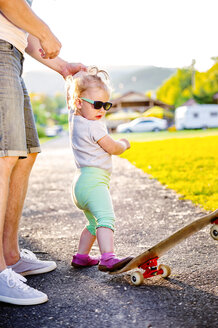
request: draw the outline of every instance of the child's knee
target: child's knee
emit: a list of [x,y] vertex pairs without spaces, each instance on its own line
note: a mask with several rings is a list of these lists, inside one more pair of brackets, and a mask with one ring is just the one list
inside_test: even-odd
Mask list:
[[87,230],[94,236],[96,236],[96,225],[92,225],[90,224],[86,226]]
[[92,213],[88,211],[84,211],[84,213],[86,217],[87,218],[89,223],[86,227],[91,234],[95,236],[96,234],[96,229],[97,223],[95,218],[92,214]]
[[98,219],[98,223],[96,228],[104,227],[106,228],[110,228],[113,232],[115,228],[115,218],[113,217],[111,218],[106,218]]

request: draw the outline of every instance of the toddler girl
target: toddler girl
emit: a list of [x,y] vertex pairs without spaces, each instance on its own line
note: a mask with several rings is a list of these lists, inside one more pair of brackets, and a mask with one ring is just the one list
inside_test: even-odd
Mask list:
[[[129,257],[121,259],[114,254],[114,225],[115,217],[109,189],[110,176],[112,169],[112,155],[118,155],[122,153],[130,147],[128,140],[124,139],[117,141],[113,140],[108,134],[106,127],[102,119],[107,111],[111,108],[112,104],[108,101],[110,97],[110,88],[107,81],[108,76],[106,72],[93,67],[86,72],[80,72],[73,76],[67,77],[67,91],[68,105],[70,109],[69,120],[70,139],[74,155],[75,162],[77,169],[73,184],[72,197],[77,207],[82,210],[88,220],[88,224],[82,232],[80,239],[77,254],[73,255],[72,266],[80,268],[99,264],[98,267],[100,271],[112,271],[120,269],[133,258]],[[89,255],[92,246],[96,238],[96,235],[101,255],[100,260]],[[106,79],[101,78],[102,73]]]

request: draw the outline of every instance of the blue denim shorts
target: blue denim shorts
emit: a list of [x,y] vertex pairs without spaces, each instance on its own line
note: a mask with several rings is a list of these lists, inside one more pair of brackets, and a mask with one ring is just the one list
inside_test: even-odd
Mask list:
[[8,42],[0,40],[0,157],[11,156],[17,156],[24,159],[30,153],[37,153],[41,151],[36,127],[33,113],[28,93],[21,75],[22,75],[24,57],[21,52]]

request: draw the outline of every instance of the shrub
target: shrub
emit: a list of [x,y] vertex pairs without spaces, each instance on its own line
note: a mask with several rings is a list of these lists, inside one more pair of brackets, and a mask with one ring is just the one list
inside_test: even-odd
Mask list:
[[42,138],[46,136],[45,132],[45,128],[42,126],[38,124],[36,124],[38,134],[39,138]]

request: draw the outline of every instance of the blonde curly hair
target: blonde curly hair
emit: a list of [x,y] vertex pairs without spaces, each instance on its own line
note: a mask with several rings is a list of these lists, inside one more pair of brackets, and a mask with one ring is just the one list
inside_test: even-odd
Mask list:
[[111,93],[111,87],[108,73],[104,70],[100,70],[95,66],[93,66],[88,68],[86,72],[82,71],[79,72],[73,76],[71,75],[66,78],[67,101],[69,109],[70,108],[75,108],[75,99],[82,96],[85,91],[91,88],[99,88],[104,90],[108,93],[109,97]]

